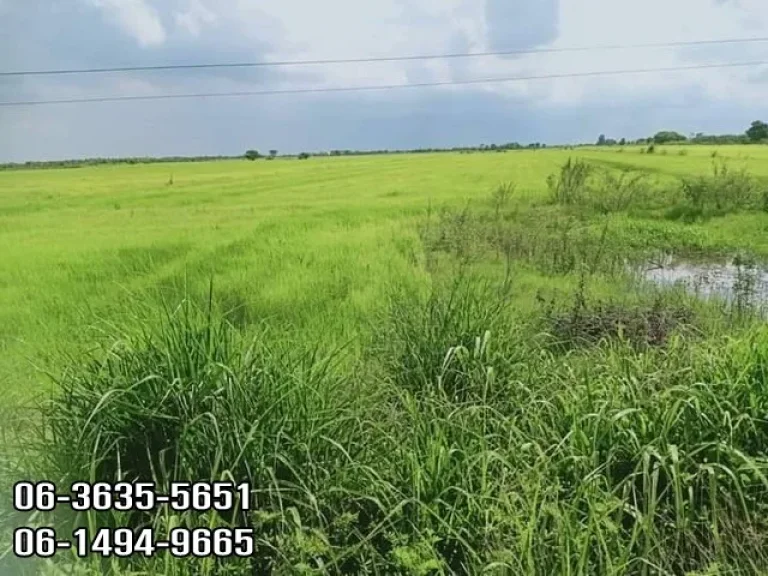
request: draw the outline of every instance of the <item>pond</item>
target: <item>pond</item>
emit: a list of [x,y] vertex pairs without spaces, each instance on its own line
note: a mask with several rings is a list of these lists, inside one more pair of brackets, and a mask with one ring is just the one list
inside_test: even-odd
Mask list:
[[768,266],[744,263],[734,259],[724,262],[696,262],[677,259],[667,256],[659,262],[647,263],[636,270],[642,279],[662,287],[682,286],[689,292],[703,299],[719,299],[742,307],[749,306],[763,309],[768,302]]

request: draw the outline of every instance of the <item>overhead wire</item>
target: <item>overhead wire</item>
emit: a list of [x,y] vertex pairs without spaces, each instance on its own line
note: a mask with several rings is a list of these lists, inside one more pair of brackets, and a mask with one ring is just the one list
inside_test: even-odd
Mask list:
[[255,97],[266,96],[381,91],[439,87],[510,83],[528,81],[533,81],[641,74],[660,73],[763,66],[768,65],[768,60],[761,61],[716,63],[667,67],[597,71],[490,78],[402,84],[282,89],[245,91],[136,95],[34,100],[0,101],[0,107],[13,107],[74,104],[81,104],[191,99],[235,97]]
[[374,63],[491,57],[607,51],[637,49],[699,47],[717,45],[760,43],[768,42],[768,37],[751,37],[749,38],[736,38],[648,43],[539,48],[496,51],[391,56],[329,59],[237,62],[225,63],[205,63],[117,66],[111,67],[32,70],[0,71],[0,78],[7,77],[77,75],[184,70],[209,69],[282,67]]

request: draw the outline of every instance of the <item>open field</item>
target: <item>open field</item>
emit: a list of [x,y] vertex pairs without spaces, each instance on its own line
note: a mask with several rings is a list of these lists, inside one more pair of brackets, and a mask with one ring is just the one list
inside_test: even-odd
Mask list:
[[[43,441],[23,450],[25,473],[65,479],[246,479],[254,484],[258,511],[235,519],[189,514],[118,519],[92,515],[77,521],[168,525],[252,524],[260,536],[256,559],[219,564],[208,559],[184,564],[159,560],[84,566],[82,570],[156,574],[344,573],[597,574],[768,573],[768,341],[754,284],[768,258],[768,146],[662,146],[651,155],[631,147],[501,152],[138,165],[0,172],[0,384],[8,400],[2,412],[8,425]],[[708,264],[737,258],[729,302],[702,300],[683,290],[642,283],[637,272],[665,258]],[[41,423],[19,408],[52,397]]]
[[[429,208],[485,200],[500,182],[514,182],[518,187],[512,202],[524,208],[544,198],[546,177],[574,152],[540,151],[497,154],[402,156],[314,159],[310,162],[229,162],[124,166],[0,173],[0,239],[4,252],[0,265],[0,380],[10,390],[27,390],[33,377],[32,364],[53,347],[89,338],[82,329],[93,322],[92,314],[106,316],[124,307],[129,295],[180,283],[186,271],[191,281],[205,284],[213,273],[221,297],[246,306],[253,318],[272,317],[275,323],[343,338],[381,302],[385,283],[427,280],[422,266],[410,257],[421,250],[414,226]],[[746,246],[759,254],[768,255],[767,219],[748,213],[693,226],[664,222],[647,226],[713,248]],[[577,151],[578,156],[614,166],[632,165],[668,177],[710,172],[712,147],[688,147],[686,156],[641,155],[630,146],[624,154],[600,150]],[[719,154],[746,164],[754,174],[768,177],[768,150],[754,147],[720,147]]]

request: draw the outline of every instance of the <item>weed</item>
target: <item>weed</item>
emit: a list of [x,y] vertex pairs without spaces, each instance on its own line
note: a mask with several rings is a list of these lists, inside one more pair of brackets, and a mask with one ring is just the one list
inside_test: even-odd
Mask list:
[[592,171],[592,167],[584,161],[578,160],[573,160],[569,158],[561,167],[559,173],[550,175],[547,180],[547,185],[553,202],[564,205],[573,205],[583,201],[587,191],[588,180]]
[[756,263],[754,259],[743,255],[737,255],[733,262],[736,267],[736,277],[733,286],[733,300],[731,308],[736,318],[741,319],[746,317],[750,317],[755,313],[757,277]]
[[701,212],[726,213],[732,211],[753,207],[760,204],[757,183],[746,168],[731,170],[726,162],[713,162],[711,176],[700,176],[694,179],[684,179],[682,183],[682,192],[690,207]]
[[381,322],[388,327],[378,340],[375,357],[389,359],[385,366],[397,387],[416,393],[439,385],[452,399],[467,394],[466,381],[461,378],[462,372],[456,369],[455,362],[461,363],[461,354],[453,355],[450,351],[459,349],[476,350],[478,339],[488,332],[502,331],[511,288],[509,284],[498,287],[468,275],[460,275],[446,285],[435,287],[424,301],[415,295],[399,295],[391,301],[387,312],[388,320]]
[[650,188],[647,174],[640,172],[625,170],[618,173],[606,170],[600,173],[600,181],[590,189],[589,202],[600,212],[604,214],[621,211],[627,211],[635,204],[643,201],[648,197]]
[[433,225],[430,213],[418,230],[427,254],[431,255],[430,262],[436,262],[435,256],[440,252],[447,253],[460,262],[467,263],[477,259],[482,249],[481,245],[482,237],[489,232],[479,225],[475,214],[467,204],[461,211],[442,209],[438,216],[437,223]]
[[582,288],[574,294],[571,306],[564,310],[558,310],[554,300],[549,302],[543,313],[549,332],[557,348],[568,348],[594,345],[615,339],[625,341],[634,347],[662,346],[666,344],[672,335],[678,330],[692,331],[694,326],[694,318],[692,310],[685,305],[673,302],[668,296],[657,295],[650,304],[629,304],[609,301],[591,300],[586,297]]
[[500,218],[502,212],[508,205],[517,187],[513,183],[507,182],[498,186],[493,193],[492,198],[492,203],[495,215],[497,219]]

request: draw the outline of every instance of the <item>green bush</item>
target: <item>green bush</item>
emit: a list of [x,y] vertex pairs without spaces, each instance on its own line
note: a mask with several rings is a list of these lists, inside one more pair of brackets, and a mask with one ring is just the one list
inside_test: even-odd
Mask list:
[[712,168],[712,175],[682,180],[682,194],[691,207],[702,212],[713,211],[720,213],[752,208],[761,208],[763,194],[759,189],[758,183],[745,168],[734,170],[730,169],[726,162],[714,162]]
[[579,160],[573,161],[569,159],[560,169],[559,173],[550,175],[547,182],[553,202],[564,206],[593,209],[605,214],[629,209],[632,205],[647,198],[650,188],[647,174],[639,171],[625,170],[598,169],[587,163]]

